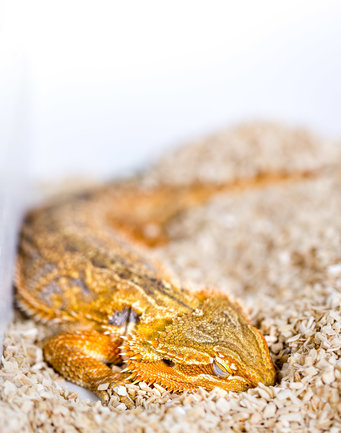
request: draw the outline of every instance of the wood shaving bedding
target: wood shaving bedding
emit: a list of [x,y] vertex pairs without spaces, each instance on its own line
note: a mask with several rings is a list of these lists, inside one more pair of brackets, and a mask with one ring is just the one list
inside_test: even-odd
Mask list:
[[[186,183],[196,179],[213,181],[232,180],[268,171],[321,170],[316,177],[295,183],[269,186],[232,195],[224,194],[218,196],[208,204],[189,211],[179,217],[169,229],[174,241],[154,252],[178,279],[196,289],[205,286],[225,290],[239,300],[266,337],[272,357],[278,369],[278,383],[272,387],[260,386],[243,393],[228,393],[220,389],[189,394],[170,393],[157,386],[152,388],[144,383],[119,387],[107,408],[98,402],[83,399],[63,386],[63,379],[43,362],[40,342],[47,334],[45,327],[27,319],[17,312],[4,341],[4,354],[0,371],[0,430],[5,433],[24,432],[183,432],[307,432],[341,432],[341,239],[341,180],[339,172],[341,161],[341,145],[322,141],[303,131],[287,129],[273,124],[251,124],[220,133],[210,138],[189,144],[163,159],[144,176],[145,183],[172,182]],[[129,409],[120,400],[120,395],[128,395],[132,403]]]

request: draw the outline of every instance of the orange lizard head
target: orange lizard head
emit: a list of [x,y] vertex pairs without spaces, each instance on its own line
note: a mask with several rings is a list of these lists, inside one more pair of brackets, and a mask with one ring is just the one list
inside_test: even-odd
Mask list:
[[135,336],[127,341],[130,353],[135,355],[128,359],[128,368],[132,373],[132,377],[151,383],[157,383],[170,390],[178,391],[187,390],[195,390],[199,385],[209,390],[218,387],[232,391],[243,391],[251,387],[255,387],[260,381],[266,385],[273,385],[275,381],[275,371],[265,339],[259,330],[252,326],[238,305],[230,301],[227,296],[214,294],[214,296],[204,299],[200,307],[191,312],[176,316],[161,329],[154,338],[149,339],[147,343],[140,340]]

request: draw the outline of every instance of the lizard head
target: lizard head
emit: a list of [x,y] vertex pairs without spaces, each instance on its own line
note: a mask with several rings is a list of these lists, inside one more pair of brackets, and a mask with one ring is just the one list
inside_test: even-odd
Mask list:
[[[216,295],[206,298],[196,310],[178,316],[168,321],[163,328],[158,330],[157,335],[145,342],[134,336],[129,346],[130,354],[135,354],[128,362],[128,369],[137,380],[143,380],[149,383],[157,383],[170,390],[195,390],[199,385],[209,390],[218,387],[232,391],[243,391],[251,387],[255,387],[260,381],[266,385],[273,385],[275,380],[275,371],[265,339],[259,330],[252,326],[239,306],[224,295]],[[149,329],[153,328],[152,322]]]

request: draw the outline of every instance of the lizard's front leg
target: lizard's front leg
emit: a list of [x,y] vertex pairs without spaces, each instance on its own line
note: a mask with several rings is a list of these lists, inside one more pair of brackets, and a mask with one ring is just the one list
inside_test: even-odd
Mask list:
[[108,390],[116,386],[123,383],[129,375],[122,373],[114,373],[106,364],[120,362],[119,347],[122,341],[120,337],[115,338],[93,330],[81,330],[68,333],[61,333],[47,339],[43,349],[45,358],[53,368],[69,381],[84,387],[98,395],[104,403],[108,401],[110,395],[100,386],[108,383]]

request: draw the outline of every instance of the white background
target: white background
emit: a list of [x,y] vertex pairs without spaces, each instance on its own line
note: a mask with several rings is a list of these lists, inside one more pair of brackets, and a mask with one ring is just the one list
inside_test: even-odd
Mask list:
[[0,17],[1,57],[3,64],[1,79],[3,99],[0,103],[0,118],[7,125],[12,122],[12,133],[22,122],[22,136],[17,151],[18,159],[24,155],[24,162],[33,178],[49,179],[86,174],[108,176],[135,168],[161,153],[165,147],[170,147],[191,138],[240,121],[258,119],[274,119],[290,124],[306,126],[324,135],[341,138],[341,2],[312,0],[278,1],[255,0],[245,1],[100,1],[35,1],[6,0]]

